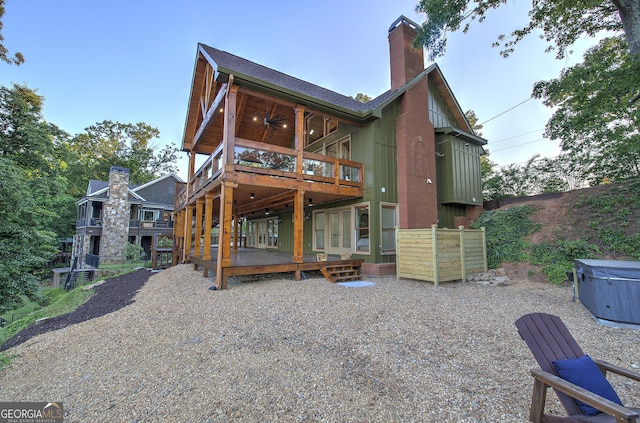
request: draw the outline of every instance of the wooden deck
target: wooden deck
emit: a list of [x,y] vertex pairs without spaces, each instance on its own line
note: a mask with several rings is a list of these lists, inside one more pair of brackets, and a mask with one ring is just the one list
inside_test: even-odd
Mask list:
[[[239,248],[237,252],[231,252],[231,267],[223,267],[220,289],[226,289],[228,277],[236,275],[250,275],[294,272],[296,280],[300,280],[302,271],[320,271],[324,268],[335,266],[352,266],[358,268],[363,264],[363,259],[349,259],[343,260],[340,255],[328,255],[327,261],[318,261],[316,255],[304,255],[302,263],[293,263],[292,252],[285,252],[252,248]],[[204,260],[200,257],[195,256],[193,250],[187,256],[187,260],[195,265],[203,268],[203,274],[207,277],[210,271],[215,274],[217,267],[217,247],[213,247],[211,253],[212,260]]]

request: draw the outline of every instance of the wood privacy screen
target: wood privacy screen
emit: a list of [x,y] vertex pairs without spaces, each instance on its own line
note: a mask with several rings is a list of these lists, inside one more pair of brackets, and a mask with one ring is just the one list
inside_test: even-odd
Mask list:
[[465,280],[468,274],[487,272],[485,229],[477,230],[468,230],[461,226],[457,229],[438,229],[434,224],[431,229],[397,229],[397,278],[401,277],[434,282],[435,286],[440,282],[459,280]]

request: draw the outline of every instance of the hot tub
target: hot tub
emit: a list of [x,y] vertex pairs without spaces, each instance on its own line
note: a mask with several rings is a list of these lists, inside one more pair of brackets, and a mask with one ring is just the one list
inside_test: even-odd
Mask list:
[[596,318],[612,322],[640,325],[640,261],[634,261],[596,260],[576,259],[574,263],[576,278],[578,297],[580,301]]

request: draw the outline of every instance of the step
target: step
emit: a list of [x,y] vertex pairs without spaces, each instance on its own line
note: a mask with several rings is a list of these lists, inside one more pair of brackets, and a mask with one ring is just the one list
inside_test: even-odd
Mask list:
[[342,276],[334,277],[333,280],[334,278],[333,282],[349,281],[353,281],[360,280],[362,279],[361,275],[345,275],[347,276]]

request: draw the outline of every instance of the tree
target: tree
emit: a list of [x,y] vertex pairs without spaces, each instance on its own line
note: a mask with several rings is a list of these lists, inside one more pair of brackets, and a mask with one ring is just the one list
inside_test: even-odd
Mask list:
[[46,221],[53,216],[47,209],[43,209],[36,197],[40,194],[34,192],[38,181],[30,178],[25,171],[10,159],[0,156],[0,313],[21,306],[23,295],[34,298],[39,289],[39,281],[32,273],[41,267],[56,254],[56,234],[46,229]]
[[634,60],[628,52],[627,41],[621,36],[604,39],[584,54],[584,62],[564,70],[558,79],[535,83],[533,97],[543,99],[544,104],[555,109],[554,113],[546,126],[545,136],[560,141],[560,145],[575,169],[579,169],[584,177],[589,177],[592,183],[598,183],[604,179],[617,180],[640,175],[640,102],[634,101],[640,82],[640,61]]
[[168,173],[178,170],[175,164],[177,149],[173,144],[167,145],[156,153],[157,146],[149,142],[159,136],[159,130],[142,122],[135,124],[127,124],[109,121],[103,121],[85,129],[84,133],[78,134],[66,143],[66,153],[69,169],[68,173],[75,183],[84,185],[81,189],[85,189],[89,179],[95,179],[108,180],[109,170],[112,166],[119,166],[129,168],[131,183],[145,183],[150,181],[164,173]]
[[482,137],[481,128],[482,130],[483,126],[478,124],[479,119],[476,114],[474,110],[469,110],[465,112],[465,116],[470,125],[474,132],[476,136]]
[[[568,49],[575,41],[584,36],[593,36],[603,31],[611,31],[615,33],[625,32],[631,54],[640,58],[640,3],[636,0],[533,0],[529,14],[530,22],[522,28],[514,30],[509,36],[501,35],[493,45],[502,47],[501,54],[506,57],[513,51],[516,44],[536,30],[542,30],[543,38],[549,43],[547,51],[556,50],[559,60],[564,57]],[[446,50],[447,32],[459,30],[461,26],[465,34],[473,21],[483,22],[489,10],[498,8],[507,3],[507,0],[420,0],[416,10],[427,14],[427,19],[420,29],[416,44],[426,46],[431,60],[442,55]]]
[[24,58],[22,54],[18,52],[15,53],[13,57],[9,57],[8,51],[4,45],[4,38],[1,33],[2,27],[3,27],[2,20],[3,15],[4,17],[5,10],[4,6],[5,0],[0,0],[0,60],[6,63],[18,65],[18,66],[24,62]]
[[358,93],[354,99],[362,103],[367,103],[373,99],[371,97],[367,95],[362,93]]

